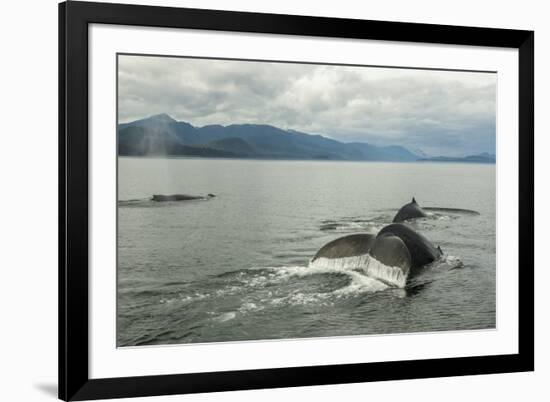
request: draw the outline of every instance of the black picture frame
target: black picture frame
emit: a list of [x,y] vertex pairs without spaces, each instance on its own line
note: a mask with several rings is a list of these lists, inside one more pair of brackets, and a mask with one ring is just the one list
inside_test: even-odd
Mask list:
[[[534,369],[534,31],[377,21],[192,9],[70,1],[59,5],[59,398],[66,400],[82,400],[160,395],[374,381],[529,371]],[[89,379],[88,268],[89,255],[88,220],[88,25],[93,23],[156,27],[185,28],[222,31],[312,36],[513,48],[519,51],[519,234],[519,313],[518,354],[468,357],[286,368],[97,379]]]

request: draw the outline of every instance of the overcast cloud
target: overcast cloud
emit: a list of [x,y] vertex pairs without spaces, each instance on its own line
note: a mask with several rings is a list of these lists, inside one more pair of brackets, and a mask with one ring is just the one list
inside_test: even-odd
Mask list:
[[495,153],[496,74],[358,67],[154,57],[130,56],[119,56],[119,122],[128,122],[159,113],[167,113],[177,120],[189,122],[194,125],[251,123],[268,124],[283,128],[324,135],[344,142],[359,141],[382,145],[401,145],[433,155],[464,155],[485,152]]

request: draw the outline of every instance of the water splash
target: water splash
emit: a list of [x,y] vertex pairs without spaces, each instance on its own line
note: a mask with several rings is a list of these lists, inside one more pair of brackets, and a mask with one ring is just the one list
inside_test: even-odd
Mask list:
[[368,277],[376,279],[390,286],[403,288],[406,284],[407,274],[403,273],[402,269],[398,267],[388,266],[382,263],[371,256],[367,254],[365,255],[332,259],[322,257],[310,262],[309,268],[333,270],[337,272],[345,271],[348,272],[359,269],[363,271]]
[[443,255],[439,261],[438,259],[438,263],[439,267],[444,267],[448,269],[448,270],[459,269],[464,267],[464,264],[461,258],[455,256],[449,255]]
[[235,318],[236,316],[236,312],[232,311],[231,312],[227,312],[213,318],[214,321],[219,322],[224,322],[229,321]]
[[[182,292],[171,298],[160,299],[161,304],[183,303],[187,305],[198,302],[211,304],[224,299],[228,307],[235,302],[232,298],[242,295],[239,303],[229,312],[217,312],[211,320],[222,323],[243,315],[254,314],[267,308],[279,308],[283,306],[294,306],[298,307],[307,305],[322,306],[331,306],[342,298],[355,297],[387,290],[394,291],[407,289],[408,285],[408,276],[401,268],[387,265],[368,255],[331,259],[322,257],[310,262],[307,266],[303,265],[274,267],[257,267],[226,273],[210,279],[215,282],[221,279],[230,282],[208,292]],[[428,270],[453,269],[462,266],[462,261],[457,257],[446,255],[439,260],[427,266]],[[299,280],[316,276],[320,277],[317,282],[303,282]],[[337,279],[334,275],[340,275],[342,279]]]
[[349,295],[357,295],[365,293],[372,293],[382,291],[391,287],[381,281],[369,276],[360,273],[355,271],[350,271],[349,274],[352,279],[350,283],[346,286],[342,288],[336,290],[332,293],[338,296]]
[[[401,286],[404,281],[394,271],[399,268],[385,266],[372,258],[368,259],[363,257],[354,259],[339,259],[340,263],[326,259],[318,259],[307,266],[289,266],[261,268],[268,274],[258,276],[253,280],[246,282],[247,286],[264,287],[268,284],[281,284],[289,280],[321,275],[345,275],[349,280],[346,285],[330,292],[296,293],[288,294],[271,300],[271,304],[276,305],[282,304],[299,305],[311,303],[326,303],[335,296],[340,297],[344,295],[356,295],[364,293],[371,293],[385,290],[391,287]],[[367,274],[370,266],[372,275]],[[383,266],[387,268],[385,275]]]
[[259,311],[264,309],[264,307],[263,306],[259,306],[255,303],[251,302],[245,302],[238,308],[239,313],[243,313]]
[[330,293],[304,293],[300,292],[298,293],[294,293],[284,296],[272,299],[267,301],[270,305],[277,307],[283,305],[297,306],[301,306],[310,304],[314,304],[318,306],[327,306],[333,304],[328,301],[332,294]]

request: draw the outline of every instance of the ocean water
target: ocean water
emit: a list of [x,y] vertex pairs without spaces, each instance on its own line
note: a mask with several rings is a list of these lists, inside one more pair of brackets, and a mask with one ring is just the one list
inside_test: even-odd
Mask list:
[[[140,158],[120,157],[119,161],[118,194],[117,346],[129,346],[373,334],[405,333],[494,328],[496,323],[495,204],[495,165],[436,163],[394,163],[163,158]],[[338,266],[309,266],[309,261],[324,244],[341,236],[353,233],[376,233],[390,222],[399,208],[414,197],[421,206],[435,208],[411,225],[444,251],[442,260],[425,267],[402,287],[391,286],[345,264]],[[176,193],[196,195],[216,194],[212,199],[177,202],[152,202],[151,195]],[[466,211],[445,210],[436,208],[458,208]]]

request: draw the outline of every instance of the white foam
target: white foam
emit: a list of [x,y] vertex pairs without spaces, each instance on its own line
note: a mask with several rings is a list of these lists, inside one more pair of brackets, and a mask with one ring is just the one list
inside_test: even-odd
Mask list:
[[307,294],[299,292],[300,293],[293,293],[283,297],[275,298],[269,301],[269,303],[275,306],[284,305],[300,306],[301,305],[314,304],[318,306],[326,306],[332,304],[326,299],[330,299],[331,293],[315,293]]
[[344,271],[352,269],[364,268],[368,265],[368,261],[371,257],[367,254],[363,255],[350,257],[336,258],[329,258],[321,257],[309,262],[309,268],[320,269],[324,269],[340,271]]
[[236,317],[236,313],[234,312],[226,312],[212,319],[218,322],[225,322],[233,319]]
[[321,257],[309,263],[309,268],[327,270],[332,270],[337,272],[348,271],[356,269],[360,269],[368,276],[376,279],[390,285],[403,288],[406,284],[407,274],[403,273],[402,269],[398,267],[388,266],[384,264],[367,254],[364,255],[331,259],[329,258]]
[[408,272],[404,273],[400,267],[389,266],[384,264],[372,257],[370,257],[367,264],[366,271],[367,275],[375,278],[400,288],[404,288],[407,280]]
[[450,255],[445,255],[441,257],[441,259],[437,261],[440,266],[442,266],[440,265],[446,266],[451,269],[462,268],[464,265],[462,260],[458,257]]
[[193,295],[189,295],[179,294],[178,297],[168,298],[161,298],[159,301],[160,304],[169,304],[175,302],[190,302],[200,300],[207,298],[211,296],[208,292],[203,294],[198,292]]
[[334,291],[333,294],[337,295],[337,296],[367,293],[371,293],[380,291],[388,289],[390,287],[388,285],[372,277],[353,271],[348,272],[352,279],[349,285]]
[[[367,276],[365,271],[361,272],[356,272],[355,270],[364,266],[356,261],[346,260],[339,263],[326,262],[317,260],[308,266],[271,267],[263,269],[270,269],[275,273],[274,281],[284,281],[296,277],[300,278],[314,275],[325,274],[339,274],[348,276],[351,282],[346,286],[333,292],[325,293],[316,293],[307,295],[301,294],[296,294],[279,298],[273,300],[274,304],[288,303],[289,304],[303,304],[315,301],[319,302],[328,298],[332,295],[340,296],[346,294],[374,292],[387,289],[388,285],[373,277]],[[365,261],[364,259],[359,261]]]
[[263,310],[264,307],[260,306],[259,306],[255,303],[249,302],[245,302],[247,303],[242,304],[240,308],[237,310],[241,313],[245,313],[247,312]]

